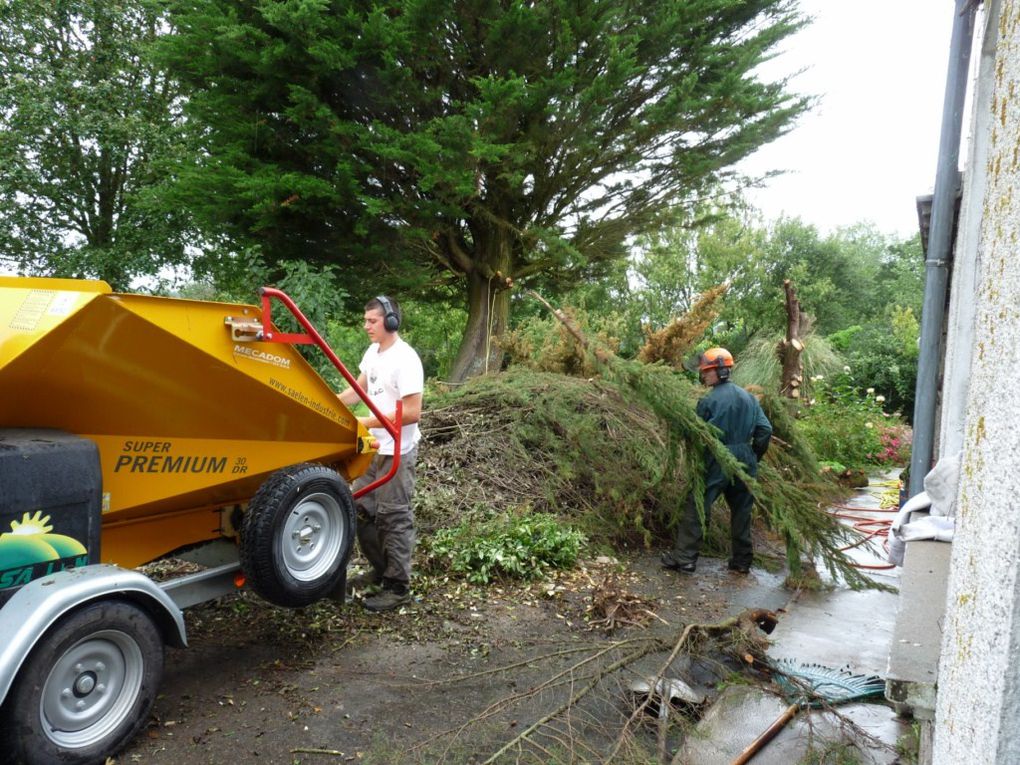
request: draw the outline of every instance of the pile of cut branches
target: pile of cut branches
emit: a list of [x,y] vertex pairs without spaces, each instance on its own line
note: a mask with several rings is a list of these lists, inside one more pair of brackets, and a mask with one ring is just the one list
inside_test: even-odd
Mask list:
[[422,423],[423,441],[418,463],[419,480],[416,513],[423,529],[452,526],[475,513],[482,517],[508,510],[551,512],[568,518],[598,541],[650,543],[663,529],[663,521],[681,500],[686,484],[679,472],[683,454],[672,454],[669,434],[653,412],[608,381],[537,372],[517,366],[502,374],[477,378],[454,391],[432,396]]
[[422,424],[425,441],[419,464],[421,478],[417,511],[424,528],[453,525],[467,514],[527,509],[567,515],[598,542],[664,544],[682,512],[685,497],[692,491],[702,513],[705,461],[713,457],[727,474],[748,482],[763,520],[785,541],[791,573],[798,573],[801,559],[820,560],[830,573],[855,589],[880,586],[855,567],[843,550],[861,541],[856,532],[823,510],[839,493],[839,488],[820,478],[815,460],[778,397],[761,397],[775,429],[775,443],[763,463],[758,480],[750,479],[710,426],[696,415],[695,404],[704,391],[671,367],[622,359],[604,347],[593,347],[564,312],[553,311],[600,372],[597,377],[579,378],[514,367],[504,374],[477,378],[456,390],[434,397]]

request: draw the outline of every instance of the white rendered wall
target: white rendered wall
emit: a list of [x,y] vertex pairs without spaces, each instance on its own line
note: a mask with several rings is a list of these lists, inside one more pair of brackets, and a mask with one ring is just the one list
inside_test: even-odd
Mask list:
[[1020,763],[1020,515],[1020,0],[985,2],[989,18],[996,18],[998,40],[990,75],[993,92],[987,124],[986,184],[975,269],[975,304],[969,387],[966,395],[961,482],[939,673],[933,762],[937,765],[976,763],[1002,765]]
[[941,413],[939,437],[937,443],[937,457],[957,454],[963,446],[967,395],[971,374],[977,287],[976,278],[980,254],[979,249],[984,208],[993,88],[994,57],[997,38],[997,3],[990,3],[989,13],[980,13],[972,64],[976,63],[976,84],[973,90],[968,154],[966,161],[957,238],[955,243],[947,321],[948,328],[941,395]]

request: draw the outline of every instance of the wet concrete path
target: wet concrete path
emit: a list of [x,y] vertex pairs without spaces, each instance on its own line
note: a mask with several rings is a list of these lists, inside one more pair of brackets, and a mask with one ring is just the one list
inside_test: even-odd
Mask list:
[[[772,660],[788,660],[806,669],[812,664],[858,676],[885,676],[898,605],[898,594],[873,590],[855,591],[839,584],[828,590],[796,593],[781,614],[768,654]],[[850,703],[836,706],[837,715],[823,710],[803,710],[750,761],[755,765],[792,765],[812,754],[817,762],[846,761],[887,765],[898,762],[895,743],[908,731],[908,724],[895,716],[892,708],[880,702]],[[701,765],[728,765],[787,709],[789,701],[752,686],[734,686],[726,690],[685,743],[681,761]],[[890,490],[891,475],[875,476],[870,486],[860,490],[848,503],[835,511],[851,517],[843,520],[853,524],[858,519],[892,519],[892,513],[880,510],[881,495]],[[872,549],[854,549],[851,556],[863,566],[882,567],[867,570],[876,581],[897,587],[900,569],[885,568],[880,536]]]

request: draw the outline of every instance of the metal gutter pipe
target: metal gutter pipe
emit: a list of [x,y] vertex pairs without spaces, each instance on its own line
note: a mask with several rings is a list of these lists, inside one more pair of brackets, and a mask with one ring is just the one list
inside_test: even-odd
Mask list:
[[964,107],[977,4],[972,0],[956,0],[954,4],[955,17],[952,30],[930,230],[926,259],[926,277],[922,309],[920,342],[913,425],[913,438],[910,468],[910,497],[923,490],[923,480],[931,467],[934,448],[935,414],[938,391],[938,375],[943,355],[942,340],[956,198],[960,186],[959,159]]

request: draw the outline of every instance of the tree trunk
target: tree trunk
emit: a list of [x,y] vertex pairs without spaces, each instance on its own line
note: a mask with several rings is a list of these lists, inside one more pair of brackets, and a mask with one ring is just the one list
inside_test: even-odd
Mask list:
[[[466,265],[465,271],[468,284],[468,318],[461,344],[450,374],[451,382],[461,382],[471,377],[501,370],[503,353],[498,341],[507,330],[509,314],[509,288],[512,283],[512,245],[510,233],[506,227],[488,218],[473,220],[470,225],[471,240],[474,246],[471,252],[460,250],[458,261]],[[496,216],[496,220],[505,220],[505,216]]]
[[507,329],[509,313],[509,292],[501,280],[484,278],[476,272],[468,274],[468,318],[461,344],[450,374],[451,382],[461,382],[470,377],[500,370],[503,356],[498,340]]
[[795,399],[800,398],[800,390],[803,380],[803,371],[801,356],[804,348],[800,335],[806,323],[806,315],[802,312],[792,282],[788,279],[783,281],[786,295],[787,329],[786,338],[779,343],[778,352],[782,366],[779,395]]

